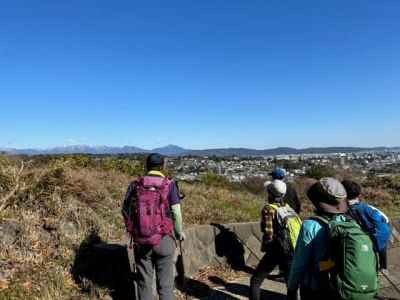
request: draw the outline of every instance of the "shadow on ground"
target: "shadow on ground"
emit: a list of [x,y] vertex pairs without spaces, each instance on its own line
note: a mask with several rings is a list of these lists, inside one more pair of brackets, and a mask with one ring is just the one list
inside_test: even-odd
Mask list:
[[108,289],[113,300],[130,300],[135,299],[135,294],[133,282],[133,277],[129,265],[129,259],[127,253],[126,248],[117,244],[108,244],[102,241],[96,232],[91,232],[88,236],[81,244],[79,248],[76,252],[75,260],[71,272],[75,281],[87,292],[93,292],[92,286],[97,286]]
[[[215,284],[222,287],[228,292],[232,294],[244,297],[248,297],[249,295],[249,287],[246,285],[234,283],[229,283],[218,277],[212,276],[208,279]],[[268,299],[281,300],[286,299],[286,295],[284,295],[274,292],[265,290],[261,290],[261,298],[264,299]]]
[[[189,296],[200,299],[227,299],[225,300],[247,297],[249,296],[249,287],[245,285],[236,283],[229,283],[218,277],[209,277],[209,280],[215,284],[215,286],[219,286],[217,290],[208,285],[202,282],[192,279],[186,279],[185,285],[177,284],[178,289],[183,293]],[[286,295],[284,295],[270,291],[262,290],[261,293],[261,298],[264,299],[278,300],[282,300],[286,299]]]
[[217,256],[225,258],[227,262],[233,270],[242,271],[246,272],[250,274],[254,271],[252,268],[246,265],[245,256],[245,250],[243,245],[237,236],[237,234],[230,229],[220,224],[211,223],[213,224],[210,224],[220,231],[215,238],[215,248]]
[[[176,285],[177,289],[188,296],[200,299],[211,299],[215,300],[220,299],[230,300],[237,299],[237,297],[248,297],[249,293],[249,287],[245,285],[236,283],[230,283],[216,276],[210,276],[209,281],[213,283],[212,286],[200,281],[186,277],[182,255],[179,255],[176,265],[177,274],[176,281]],[[219,242],[216,241],[218,251],[217,255],[226,257],[230,265],[237,270],[252,272],[252,268],[246,266],[243,256],[244,252],[243,247],[236,244],[237,238],[235,234],[223,226],[217,225],[221,235],[217,236]],[[262,290],[262,297],[266,299],[282,300],[287,298],[286,296],[278,293]],[[237,258],[234,254],[236,250],[242,257]],[[215,289],[216,286],[224,288],[222,290]],[[231,245],[231,247],[226,247],[226,245]]]

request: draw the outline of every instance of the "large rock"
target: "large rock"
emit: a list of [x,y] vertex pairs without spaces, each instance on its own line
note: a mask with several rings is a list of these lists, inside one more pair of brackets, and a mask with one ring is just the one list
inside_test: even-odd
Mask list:
[[58,230],[60,233],[62,235],[73,238],[74,237],[79,233],[79,226],[77,223],[69,221],[63,220],[60,224]]

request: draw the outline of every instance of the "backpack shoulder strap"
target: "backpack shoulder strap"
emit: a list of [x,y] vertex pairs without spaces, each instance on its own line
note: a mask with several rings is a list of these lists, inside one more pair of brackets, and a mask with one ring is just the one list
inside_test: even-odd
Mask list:
[[163,179],[160,187],[161,199],[165,206],[169,206],[169,195],[171,191],[171,185],[176,183],[170,178],[166,177]]
[[363,221],[362,214],[365,212],[361,211],[365,208],[361,204],[358,204],[356,208],[355,204],[354,206],[349,206],[349,208],[347,214],[348,216],[354,220],[362,227],[366,227]]
[[[335,264],[331,258],[330,255],[330,251],[328,250],[323,259],[318,262],[319,273],[320,272],[324,273],[329,272],[334,268]],[[322,216],[318,215],[309,218],[309,220],[313,220],[317,222],[321,225],[325,227],[329,230],[330,230],[330,221],[326,218]],[[328,280],[330,279],[325,279]]]
[[324,217],[317,215],[314,216],[309,218],[309,220],[312,220],[316,221],[324,226],[328,226],[329,228],[330,224],[330,223],[328,219]]
[[144,176],[141,176],[136,179],[132,181],[132,185],[135,187],[142,185],[143,185],[144,180]]
[[286,203],[283,207],[285,208],[287,212],[289,212],[292,216],[296,216],[299,217],[298,213],[288,204]]
[[279,208],[278,205],[274,204],[267,204],[267,206],[269,206],[276,210],[280,209]]
[[172,178],[168,177],[165,177],[163,181],[164,184],[169,186],[170,185],[174,183],[175,182]]

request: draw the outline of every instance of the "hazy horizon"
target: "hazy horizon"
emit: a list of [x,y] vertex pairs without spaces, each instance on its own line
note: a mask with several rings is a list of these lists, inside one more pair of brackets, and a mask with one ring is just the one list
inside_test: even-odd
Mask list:
[[236,147],[230,146],[207,148],[193,148],[187,147],[180,145],[169,144],[158,147],[148,148],[150,147],[143,147],[136,145],[98,145],[76,144],[69,145],[61,145],[42,148],[30,147],[22,148],[4,147],[0,144],[0,149],[8,149],[25,150],[29,149],[38,150],[50,150],[56,148],[82,147],[97,148],[105,147],[110,148],[114,148],[133,147],[141,149],[146,151],[150,151],[158,148],[177,147],[187,150],[200,150],[223,149],[241,149],[262,150],[266,150],[280,148],[289,148],[301,150],[301,149],[318,148],[380,148],[400,148],[400,146],[396,145],[392,146],[380,145],[368,147],[352,146],[344,145],[316,146],[315,145],[303,147],[282,146],[270,147],[259,148],[255,148],[244,146],[240,146]]

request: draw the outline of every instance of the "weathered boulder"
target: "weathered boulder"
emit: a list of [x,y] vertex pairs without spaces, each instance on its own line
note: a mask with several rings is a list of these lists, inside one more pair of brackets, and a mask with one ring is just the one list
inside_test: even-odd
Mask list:
[[74,222],[68,221],[63,220],[59,225],[58,230],[60,234],[68,237],[72,237],[76,236],[79,232],[79,225]]

